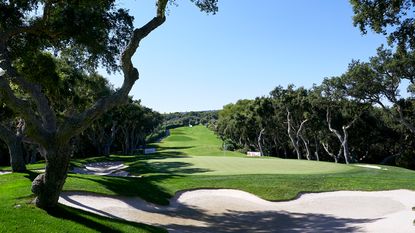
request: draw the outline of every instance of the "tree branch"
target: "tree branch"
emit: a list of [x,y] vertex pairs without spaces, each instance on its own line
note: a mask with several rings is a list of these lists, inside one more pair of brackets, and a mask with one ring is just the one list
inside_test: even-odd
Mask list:
[[1,64],[1,68],[6,71],[6,77],[11,81],[15,83],[32,97],[32,99],[35,103],[38,112],[42,120],[43,125],[46,130],[53,133],[56,129],[56,116],[55,114],[49,105],[49,102],[45,95],[43,94],[39,85],[35,85],[27,81],[22,77],[18,73],[12,65],[11,60],[9,56],[6,48],[4,44],[0,46],[0,60],[2,60]]
[[121,56],[121,65],[124,76],[124,81],[122,87],[116,91],[113,95],[101,98],[90,108],[83,112],[74,116],[68,118],[61,130],[62,132],[62,137],[69,138],[81,132],[85,129],[96,119],[109,110],[116,106],[126,103],[128,99],[128,94],[135,82],[139,77],[138,70],[133,65],[131,59],[139,46],[140,41],[165,22],[165,18],[164,13],[167,0],[158,0],[157,16],[155,17],[142,27],[134,30],[132,37]]
[[42,126],[42,122],[36,117],[36,113],[32,110],[31,106],[27,101],[17,98],[14,93],[11,89],[8,82],[4,79],[3,75],[0,79],[0,98],[4,100],[8,107],[9,107],[15,112],[22,114],[23,118],[29,123],[27,126],[27,133],[31,135],[32,137],[40,142],[45,142],[45,138],[49,136],[49,132],[45,131]]

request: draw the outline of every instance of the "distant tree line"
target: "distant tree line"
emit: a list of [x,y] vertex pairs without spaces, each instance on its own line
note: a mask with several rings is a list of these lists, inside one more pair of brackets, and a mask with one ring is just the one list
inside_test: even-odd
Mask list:
[[[346,73],[338,77],[326,78],[321,85],[315,85],[309,89],[301,87],[296,89],[292,84],[285,88],[279,86],[270,92],[269,96],[259,97],[254,100],[240,100],[233,104],[226,105],[219,113],[219,118],[216,125],[216,132],[225,142],[225,149],[246,151],[251,150],[260,151],[263,155],[290,158],[331,161],[348,163],[355,162],[378,163],[394,164],[409,168],[415,168],[415,153],[413,149],[415,144],[415,127],[414,74],[413,70],[415,54],[411,51],[392,53],[393,51],[380,47],[376,56],[372,57],[369,62],[352,61]],[[404,96],[400,94],[400,88],[407,89],[409,94]]]
[[182,112],[178,112],[163,114],[164,121],[163,122],[163,127],[167,129],[175,128],[185,126],[193,125],[197,125],[199,124],[204,125],[208,127],[212,127],[216,122],[218,118],[218,111],[216,110],[211,110],[209,111],[200,111]]

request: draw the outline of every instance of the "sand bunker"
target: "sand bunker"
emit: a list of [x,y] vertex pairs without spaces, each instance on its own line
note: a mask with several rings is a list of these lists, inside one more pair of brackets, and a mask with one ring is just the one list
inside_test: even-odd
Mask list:
[[12,173],[9,171],[0,171],[0,175],[8,174]]
[[180,193],[173,197],[169,206],[159,206],[148,203],[138,198],[104,196],[86,193],[72,192],[62,193],[59,202],[63,204],[112,218],[119,218],[163,227],[172,232],[262,232],[369,232],[415,232],[415,227],[412,223],[415,215],[411,208],[415,205],[415,192],[406,190],[400,190],[373,192],[342,191],[311,194],[305,194],[296,200],[283,202],[269,202],[249,193],[237,190],[222,189],[218,190],[197,190]]
[[129,166],[125,165],[121,162],[98,162],[96,163],[90,163],[86,165],[82,168],[78,167],[72,168],[74,169],[70,172],[81,174],[99,175],[114,176],[120,176],[125,177],[131,175],[127,172],[122,170],[128,167]]

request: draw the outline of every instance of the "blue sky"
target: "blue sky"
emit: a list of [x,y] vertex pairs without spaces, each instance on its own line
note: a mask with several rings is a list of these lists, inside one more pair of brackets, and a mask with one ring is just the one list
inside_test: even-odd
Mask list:
[[[147,106],[161,112],[189,111],[221,109],[223,105],[242,99],[266,95],[278,85],[286,86],[291,83],[297,86],[311,87],[313,83],[319,84],[326,77],[339,75],[346,71],[349,62],[353,59],[367,60],[376,53],[376,48],[385,41],[384,36],[375,34],[362,35],[358,29],[353,27],[352,20],[353,12],[348,0],[241,0],[237,1],[223,0],[219,2],[219,12],[213,16],[199,11],[189,0],[176,0],[178,6],[170,6],[166,22],[141,42],[140,47],[133,59],[133,63],[140,70],[140,77],[130,94]],[[155,13],[154,0],[123,0],[118,5],[130,9],[131,14],[135,16],[135,24],[138,28],[152,18]],[[111,75],[110,80],[116,87],[123,81],[120,75]]]

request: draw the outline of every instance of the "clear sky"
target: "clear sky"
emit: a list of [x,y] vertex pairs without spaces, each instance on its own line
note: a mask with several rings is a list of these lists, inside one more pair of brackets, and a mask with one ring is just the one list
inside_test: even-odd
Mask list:
[[[352,20],[353,13],[349,0],[219,0],[219,12],[213,16],[199,11],[189,0],[176,0],[179,6],[169,6],[169,14],[165,23],[141,42],[140,47],[133,59],[134,64],[139,70],[141,76],[130,93],[136,99],[141,99],[142,104],[161,112],[192,111],[221,109],[223,105],[243,99],[266,95],[278,85],[286,86],[291,83],[297,86],[311,87],[313,83],[320,84],[324,77],[336,76],[345,72],[350,61],[356,59],[367,61],[369,57],[375,55],[377,46],[385,42],[384,36],[375,34],[362,35],[358,29],[353,27]],[[135,16],[135,27],[141,26],[155,15],[154,0],[123,0],[118,5],[130,9],[131,14]],[[113,75],[109,80],[117,87],[122,81],[121,76]]]

